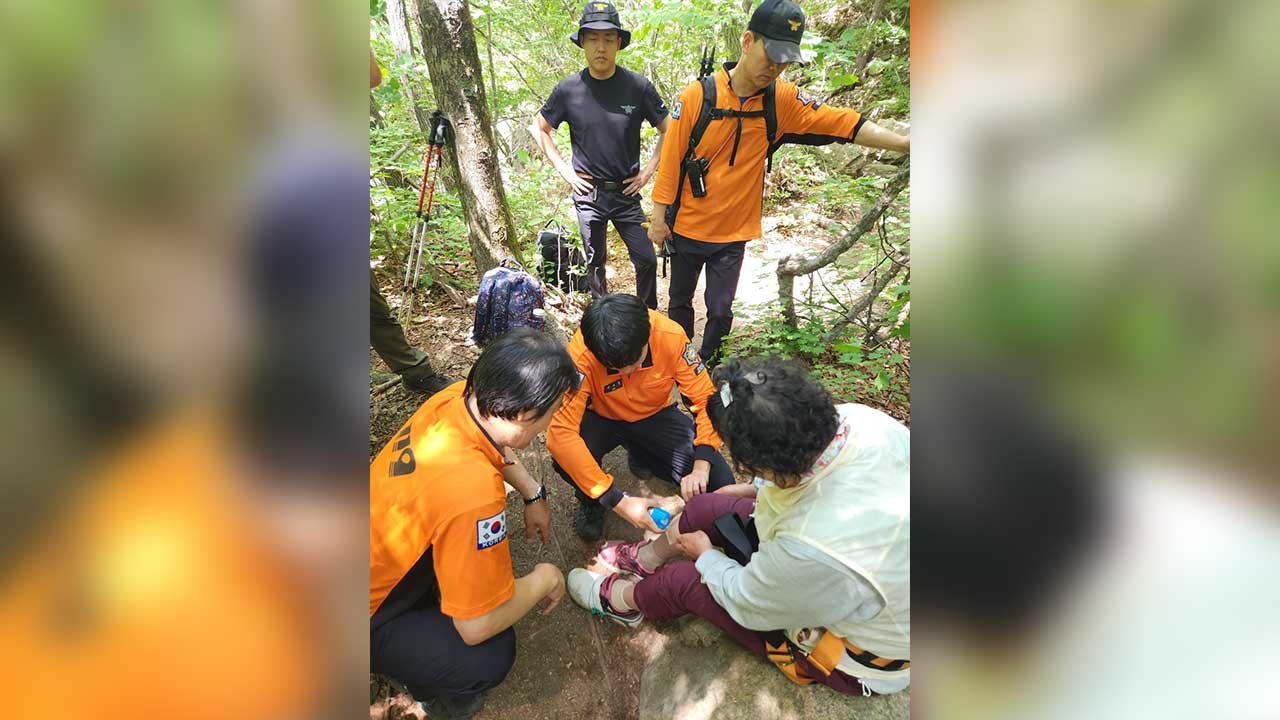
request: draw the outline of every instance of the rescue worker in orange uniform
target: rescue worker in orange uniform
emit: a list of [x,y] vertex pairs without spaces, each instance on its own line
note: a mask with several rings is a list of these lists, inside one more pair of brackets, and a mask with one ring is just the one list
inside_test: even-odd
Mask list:
[[[754,12],[741,39],[741,57],[736,63],[728,63],[714,74],[715,102],[703,133],[692,149],[689,142],[703,109],[703,83],[697,80],[682,91],[671,112],[672,126],[663,148],[653,195],[654,208],[648,237],[658,247],[668,240],[673,253],[668,314],[691,338],[694,333],[693,297],[702,269],[706,268],[705,298],[707,319],[699,354],[711,366],[718,364],[721,343],[732,327],[732,307],[748,240],[760,238],[765,169],[771,149],[767,127],[766,99],[772,98],[775,140],[811,144],[850,142],[869,147],[909,152],[909,139],[882,128],[851,109],[836,108],[806,96],[795,84],[778,79],[783,70],[801,61],[800,45],[805,25],[804,11],[790,0],[765,0]],[[695,182],[686,170],[689,158],[705,163],[701,181]],[[675,217],[671,228],[667,209],[674,204]]]
[[524,496],[526,537],[537,531],[544,543],[550,540],[550,519],[545,492],[507,449],[525,447],[546,428],[567,396],[579,386],[579,376],[564,347],[551,336],[520,327],[497,338],[478,359],[466,379],[432,396],[405,424],[370,465],[370,563],[371,669],[401,681],[432,716],[469,717],[481,708],[485,691],[501,683],[514,663],[515,638],[512,626],[544,598],[544,615],[557,605],[565,593],[563,573],[553,565],[541,562],[526,576],[514,578],[509,543],[504,480]]
[[[713,389],[705,366],[685,332],[675,322],[648,308],[635,295],[611,294],[597,299],[584,313],[580,328],[569,343],[569,353],[582,376],[581,390],[560,409],[550,427],[547,442],[557,473],[574,487],[579,502],[574,529],[586,540],[597,540],[603,532],[605,509],[611,509],[636,527],[659,531],[648,512],[657,500],[629,496],[614,485],[613,477],[600,467],[602,457],[620,444],[627,448],[632,473],[640,477],[656,475],[679,485],[685,499],[735,483],[733,474],[718,450],[721,443],[704,411]],[[676,407],[672,391],[676,386],[691,402],[694,422]]]

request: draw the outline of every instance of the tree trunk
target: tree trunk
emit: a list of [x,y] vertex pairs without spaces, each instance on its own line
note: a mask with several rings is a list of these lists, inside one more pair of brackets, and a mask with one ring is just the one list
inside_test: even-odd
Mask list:
[[[386,0],[386,12],[391,40],[398,57],[405,56],[413,58],[414,54],[405,2],[408,0]],[[413,77],[400,77],[401,83],[407,90],[416,119],[422,132],[426,137],[430,132],[430,113],[422,105],[417,83]]]
[[515,230],[503,187],[472,22],[467,4],[461,0],[418,0],[419,33],[437,104],[453,124],[454,132],[446,149],[446,156],[462,205],[478,275],[486,272],[506,256],[519,257],[515,244]]

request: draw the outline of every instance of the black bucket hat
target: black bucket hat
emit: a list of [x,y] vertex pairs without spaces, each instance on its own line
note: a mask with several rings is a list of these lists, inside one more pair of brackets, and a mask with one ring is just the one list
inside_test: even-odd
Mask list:
[[586,4],[580,22],[579,29],[570,35],[570,39],[581,48],[581,43],[579,35],[581,30],[616,30],[619,35],[620,44],[619,49],[627,48],[631,39],[631,33],[621,27],[620,16],[612,3],[599,1],[591,1]]

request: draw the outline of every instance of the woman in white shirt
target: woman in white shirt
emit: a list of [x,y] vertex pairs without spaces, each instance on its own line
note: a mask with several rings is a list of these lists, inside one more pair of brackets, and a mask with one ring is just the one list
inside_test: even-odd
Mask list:
[[[570,572],[569,593],[582,607],[631,627],[646,619],[662,621],[692,613],[711,621],[749,650],[768,658],[797,683],[819,682],[847,694],[893,693],[909,686],[909,432],[890,416],[859,404],[840,405],[797,364],[774,359],[730,360],[714,372],[718,390],[707,411],[739,471],[756,480],[692,498],[665,534],[654,541],[606,544],[599,560],[616,571],[608,576],[579,568]],[[730,512],[755,525],[760,545],[743,566],[720,550],[728,545],[714,521]]]

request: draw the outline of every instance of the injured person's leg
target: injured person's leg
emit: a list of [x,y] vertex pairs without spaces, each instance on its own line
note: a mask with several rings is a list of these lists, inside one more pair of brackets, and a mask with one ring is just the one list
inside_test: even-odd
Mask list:
[[606,575],[575,567],[570,573],[567,582],[568,592],[575,602],[595,615],[603,616],[629,627],[633,627],[644,621],[644,616],[635,605],[634,590],[636,581],[621,573],[615,573]]
[[632,574],[640,578],[648,577],[655,573],[662,565],[680,554],[672,546],[665,534],[652,541],[640,541],[629,543],[622,541],[607,541],[597,556],[600,563],[615,572]]
[[714,493],[708,493],[695,497],[686,504],[684,512],[671,519],[666,533],[651,541],[641,541],[629,543],[614,541],[607,542],[597,556],[601,564],[616,572],[630,573],[640,578],[652,576],[660,567],[681,554],[671,543],[671,538],[676,534],[705,531],[717,547],[725,547],[724,539],[714,525],[715,518],[730,512],[736,513],[745,521],[749,519],[754,509],[754,499]]

